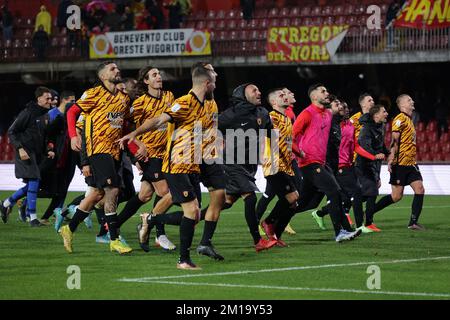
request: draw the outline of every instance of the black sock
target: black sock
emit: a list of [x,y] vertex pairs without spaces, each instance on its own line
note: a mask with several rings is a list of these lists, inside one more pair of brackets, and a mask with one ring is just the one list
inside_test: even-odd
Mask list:
[[295,209],[292,209],[288,207],[286,211],[281,214],[280,218],[275,224],[274,228],[277,239],[281,239],[283,233],[287,225],[288,225],[292,218],[296,213]]
[[256,213],[258,220],[259,221],[260,221],[264,214],[269,204],[273,198],[263,193],[257,204],[256,209]]
[[259,234],[258,225],[258,221],[256,215],[256,210],[255,208],[257,200],[255,193],[253,193],[249,196],[248,196],[244,199],[245,207],[245,217],[250,233],[253,238],[255,244],[257,244],[261,238]]
[[68,207],[72,205],[76,205],[75,206],[79,205],[84,198],[85,198],[85,195],[83,194],[81,195],[80,195],[72,200],[67,206]]
[[145,203],[140,200],[138,194],[135,194],[126,204],[124,208],[120,214],[118,215],[117,224],[117,228],[119,228],[130,218],[136,213],[141,206],[145,204]]
[[327,204],[327,205],[323,207],[319,210],[316,211],[318,212],[316,212],[319,217],[323,217],[329,214],[329,204]]
[[222,205],[222,210],[225,210],[230,208],[234,205],[231,203],[224,202],[223,207]]
[[52,198],[51,202],[48,207],[43,216],[42,215],[42,219],[48,220],[53,214],[53,212],[58,206],[61,201],[62,200],[58,197],[53,197],[55,198]]
[[278,220],[279,220],[281,214],[282,214],[287,210],[289,209],[289,203],[284,199],[279,199],[276,203],[274,207],[267,218],[264,221],[268,224],[273,224]]
[[366,219],[365,226],[368,226],[372,224],[373,222],[373,217],[375,212],[375,208],[376,204],[375,205],[376,199],[377,197],[375,196],[373,197],[369,197],[366,202]]
[[207,206],[207,207],[201,210],[201,212],[200,221],[205,220],[207,209],[208,211],[209,206]]
[[202,239],[200,243],[201,245],[205,245],[207,246],[211,245],[211,240],[213,236],[217,225],[217,221],[206,221],[205,219],[204,229]]
[[[160,223],[156,223],[155,228],[156,226],[156,235],[157,239],[160,235],[164,235],[166,234],[165,231],[164,224]],[[162,198],[156,194],[155,193],[155,197],[153,205],[153,209],[155,208],[157,204]],[[162,215],[164,214],[160,214],[158,215]],[[152,213],[153,215],[153,210]]]
[[188,217],[183,216],[181,221],[180,228],[180,261],[186,261],[190,260],[190,255],[189,250],[191,246],[194,234],[195,228],[195,220],[187,218]]
[[158,224],[158,223],[170,225],[180,225],[183,217],[183,211],[176,211],[178,212],[174,212],[163,214],[157,215],[153,217],[152,216],[152,221],[154,221],[154,225]]
[[341,199],[340,195],[338,191],[335,192],[328,195],[327,194],[329,201],[330,201],[328,206],[329,208],[330,217],[334,228],[335,234],[337,236],[342,228],[347,229],[347,227],[351,229],[347,220],[343,212],[342,207]]
[[106,214],[105,212],[105,219],[107,223],[111,241],[112,241],[116,240],[119,236],[120,232],[118,226],[118,217],[116,213],[112,213]]
[[94,207],[95,212],[96,214],[97,220],[100,226],[99,232],[98,232],[97,236],[102,236],[106,234],[107,234],[108,231],[105,224],[106,224],[105,214],[103,206],[102,208],[100,208]]
[[364,222],[364,214],[362,202],[362,196],[360,192],[354,194],[352,206],[353,206],[353,211],[355,219],[356,227],[358,228],[362,226]]
[[417,224],[422,210],[424,198],[424,194],[415,194],[413,198],[412,207],[412,212],[409,225],[416,224]]
[[72,232],[75,232],[79,224],[86,219],[89,215],[89,213],[83,211],[78,208],[77,209],[69,224],[69,227]]
[[380,211],[386,207],[394,203],[394,202],[391,195],[386,195],[377,202],[374,207],[374,214],[379,211]]

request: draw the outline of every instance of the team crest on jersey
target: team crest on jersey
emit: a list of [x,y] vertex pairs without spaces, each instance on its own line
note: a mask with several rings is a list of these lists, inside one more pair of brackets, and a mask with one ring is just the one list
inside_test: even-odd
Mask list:
[[401,120],[397,119],[399,120],[396,120],[395,124],[398,128],[401,124]]
[[154,175],[156,179],[160,176],[158,175],[160,174],[156,173]]
[[110,185],[112,184],[111,178],[110,180],[108,177],[107,182],[107,184]]
[[317,173],[320,173],[321,171],[320,167],[319,169],[318,167],[316,170]]
[[262,119],[261,118],[257,118],[257,122],[259,126],[260,125],[262,124]]
[[189,194],[188,191],[183,191],[183,195],[184,197],[188,197]]
[[399,184],[400,184],[400,180],[397,180],[396,183]]
[[122,128],[123,122],[123,116],[122,112],[108,112],[107,117],[107,118],[110,122],[110,126],[113,128]]
[[288,184],[286,187],[287,192],[288,191],[290,191],[290,186]]
[[344,170],[340,169],[338,170],[341,175],[343,171]]

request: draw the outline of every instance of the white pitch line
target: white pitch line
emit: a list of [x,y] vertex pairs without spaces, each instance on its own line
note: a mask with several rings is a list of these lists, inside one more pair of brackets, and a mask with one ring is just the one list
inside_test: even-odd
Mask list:
[[234,288],[266,289],[275,290],[307,291],[330,292],[348,293],[359,294],[372,294],[385,295],[408,296],[433,297],[450,298],[450,294],[444,293],[433,293],[411,292],[382,291],[378,290],[364,290],[348,289],[326,288],[293,287],[279,286],[255,285],[230,284],[222,283],[206,283],[188,282],[166,281],[151,281],[151,283],[166,284],[176,285],[195,286],[229,287]]
[[247,270],[227,272],[213,273],[206,273],[170,276],[153,277],[135,278],[126,278],[118,279],[118,281],[127,282],[152,282],[160,280],[170,279],[191,278],[200,277],[223,276],[232,275],[251,274],[286,271],[303,270],[319,269],[323,268],[344,267],[364,265],[381,264],[394,264],[425,261],[439,260],[450,259],[450,256],[443,256],[441,257],[422,258],[414,259],[396,260],[384,261],[360,262],[341,264],[332,264],[309,266],[290,267],[282,268],[267,269],[255,270]]

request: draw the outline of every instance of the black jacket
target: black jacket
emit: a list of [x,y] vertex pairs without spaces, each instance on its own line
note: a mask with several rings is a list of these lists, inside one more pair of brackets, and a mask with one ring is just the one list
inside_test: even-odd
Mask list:
[[327,149],[326,163],[333,171],[335,173],[337,172],[339,164],[339,150],[341,139],[341,130],[340,123],[342,119],[341,115],[333,115]]
[[[47,150],[46,146],[48,137],[53,132],[53,128],[48,125],[48,109],[42,108],[35,102],[29,102],[25,109],[21,111],[16,119],[10,127],[8,133],[11,143],[16,148],[15,169],[16,177],[19,179],[33,179],[40,178],[39,165],[43,157]],[[24,149],[30,157],[30,160],[22,161],[19,156],[18,149]]]
[[[250,171],[256,170],[257,166],[253,160],[255,155],[250,153],[256,145],[258,151],[255,157],[259,163],[259,146],[265,141],[259,141],[260,137],[259,132],[260,129],[266,129],[269,135],[272,128],[272,124],[268,112],[264,107],[254,105],[248,102],[245,96],[245,89],[247,85],[242,85],[235,89],[230,100],[231,106],[219,115],[218,124],[219,129],[222,133],[225,141],[225,163],[232,161],[226,157],[234,150],[234,164],[242,164],[242,158],[238,163],[238,151],[245,147],[245,160],[243,165]],[[251,131],[246,131],[253,129],[256,134],[251,137],[246,137],[245,140],[235,138],[234,141],[226,141],[226,133],[227,129],[235,130],[235,135],[239,135],[239,128],[250,135]]]
[[[360,117],[359,121],[362,126],[358,140],[358,144],[364,149],[368,152],[374,155],[381,153],[383,153],[387,156],[389,153],[384,143],[384,123],[375,123],[368,113]],[[362,169],[366,173],[371,175],[377,182],[380,178],[380,172],[382,161],[380,160],[375,160],[373,161],[359,155],[358,155],[356,159],[356,166]]]

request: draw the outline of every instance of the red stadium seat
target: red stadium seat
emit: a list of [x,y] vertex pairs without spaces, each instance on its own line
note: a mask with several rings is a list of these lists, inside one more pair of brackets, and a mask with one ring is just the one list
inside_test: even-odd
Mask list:
[[435,153],[439,153],[441,149],[441,148],[442,147],[437,144],[431,144],[430,147],[430,153],[434,154]]
[[353,15],[354,8],[355,8],[353,4],[350,3],[348,4],[344,7],[343,12],[346,15]]
[[300,16],[305,17],[309,17],[311,14],[311,7],[307,6],[306,6],[301,9]]
[[365,13],[366,8],[367,7],[361,4],[359,4],[354,8],[354,12],[353,13],[357,15],[361,15],[361,14]]
[[450,141],[442,145],[442,151],[448,153],[450,153]]
[[254,18],[255,17],[256,18],[266,18],[268,14],[267,9],[265,8],[257,8],[255,12]]
[[448,132],[444,132],[442,133],[441,134],[441,135],[439,139],[439,143],[441,144],[445,144],[445,143],[450,141],[450,136]]
[[321,15],[324,16],[331,16],[333,13],[333,7],[332,7],[328,5],[324,7],[321,11]]
[[416,135],[416,139],[417,143],[421,144],[425,142],[426,141],[427,141],[426,133],[424,132],[418,132]]
[[279,16],[284,17],[288,17],[293,16],[292,12],[290,11],[293,9],[286,7],[284,7],[280,10],[279,15]]
[[344,16],[337,16],[335,20],[336,25],[341,25],[345,24],[346,20],[346,17]]
[[429,122],[426,127],[426,131],[428,132],[432,132],[437,130],[437,122],[434,120],[433,120]]
[[311,11],[311,15],[312,17],[316,17],[321,15],[323,10],[321,6],[316,6],[314,7],[313,7]]
[[220,10],[217,12],[216,19],[224,19],[225,17],[225,12],[224,10]]
[[439,139],[438,138],[438,133],[436,132],[428,132],[427,135],[427,141],[434,143],[437,143]]
[[216,11],[212,10],[210,10],[207,12],[206,19],[208,20],[212,20],[216,18]]
[[417,132],[422,131],[426,130],[425,129],[425,123],[423,122],[419,122],[417,125],[416,130]]
[[325,17],[325,18],[323,22],[324,25],[333,25],[334,23],[334,17],[332,16],[329,16]]
[[333,14],[334,16],[338,16],[343,14],[343,7],[340,5],[338,5],[334,7],[333,10]]
[[300,13],[301,11],[299,7],[294,7],[291,9],[290,16],[292,17],[296,17],[300,16]]
[[430,147],[428,143],[425,143],[417,145],[417,150],[421,152],[421,153],[425,153],[430,151]]
[[279,12],[278,8],[274,7],[270,9],[268,15],[269,18],[275,18],[279,17]]
[[424,153],[426,154],[422,154],[421,160],[425,162],[429,162],[433,161],[433,157],[432,157],[431,153]]
[[444,161],[449,162],[450,162],[450,153],[445,153],[444,156]]
[[292,20],[292,25],[295,26],[301,26],[302,24],[303,19],[299,17],[296,18]]

